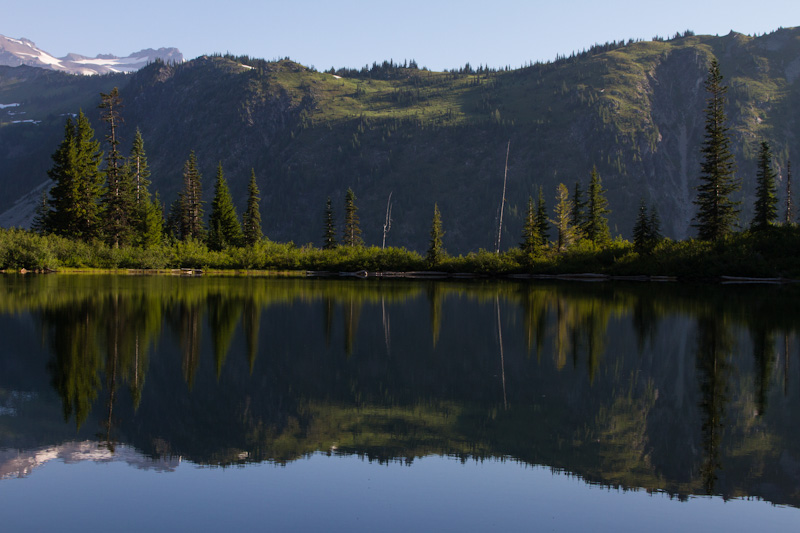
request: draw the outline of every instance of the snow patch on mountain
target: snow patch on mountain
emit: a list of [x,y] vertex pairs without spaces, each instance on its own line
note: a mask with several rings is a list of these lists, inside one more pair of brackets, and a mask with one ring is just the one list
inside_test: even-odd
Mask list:
[[60,461],[66,464],[73,464],[86,461],[98,463],[126,463],[132,467],[143,470],[151,470],[159,472],[173,472],[181,465],[182,457],[149,458],[132,446],[124,445],[118,445],[112,450],[104,443],[93,441],[74,441],[52,446],[26,450],[0,449],[0,480],[27,477],[36,469],[52,461]]
[[0,65],[15,66],[25,65],[76,74],[89,75],[126,72],[135,72],[150,63],[159,60],[171,63],[178,63],[183,62],[183,56],[179,50],[175,48],[144,49],[121,58],[108,54],[100,54],[93,58],[71,53],[61,58],[57,58],[46,52],[36,47],[35,43],[25,38],[19,39],[10,38],[0,35]]

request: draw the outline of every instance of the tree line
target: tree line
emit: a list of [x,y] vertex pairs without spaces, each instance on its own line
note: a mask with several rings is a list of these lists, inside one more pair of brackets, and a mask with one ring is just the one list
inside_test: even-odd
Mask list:
[[[136,130],[130,153],[124,157],[119,150],[122,101],[116,87],[108,94],[101,94],[101,117],[105,127],[105,155],[84,112],[66,120],[64,139],[52,156],[53,166],[47,173],[54,182],[49,194],[44,192],[32,227],[37,233],[59,235],[86,242],[101,241],[112,248],[131,246],[146,248],[178,241],[196,241],[215,251],[252,246],[263,239],[259,206],[260,198],[254,169],[251,171],[247,207],[240,221],[220,162],[217,168],[211,211],[206,224],[201,177],[195,153],[191,151],[183,169],[183,189],[166,214],[158,195],[149,193],[150,173],[141,132]],[[528,258],[564,253],[580,241],[590,243],[592,249],[601,250],[612,242],[608,222],[609,206],[599,173],[593,167],[586,192],[578,181],[571,192],[563,182],[557,188],[554,208],[550,216],[540,185],[536,199],[529,197],[518,249]],[[739,215],[739,203],[731,199],[742,183],[734,176],[735,166],[725,111],[726,91],[717,60],[712,60],[705,85],[708,94],[700,176],[695,203],[697,210],[693,223],[701,241],[718,241],[733,233]],[[758,162],[756,198],[751,230],[760,231],[778,224],[776,174],[772,167],[773,159],[769,143],[761,142]],[[323,250],[364,245],[358,218],[355,193],[348,187],[344,204],[344,225],[338,242],[332,203],[328,196],[324,213]],[[637,253],[650,253],[663,239],[658,212],[642,200],[633,230],[633,247]],[[428,268],[434,268],[447,258],[441,214],[436,203],[425,262]],[[794,216],[791,195],[791,166],[789,162],[786,184],[787,192],[785,223],[792,223]],[[391,227],[389,204],[384,234]]]
[[[702,156],[700,179],[694,203],[697,209],[693,224],[701,241],[717,241],[733,233],[740,214],[740,203],[732,199],[741,186],[741,181],[735,177],[735,164],[725,109],[727,87],[723,84],[718,62],[715,58],[711,63],[705,85],[708,95],[705,113],[705,135],[701,150]],[[610,240],[607,215],[610,211],[596,168],[592,169],[587,199],[584,200],[580,184],[576,182],[572,198],[563,182],[557,189],[555,218],[550,220],[557,232],[555,247],[559,252],[582,238],[600,246]],[[772,168],[773,158],[770,146],[766,141],[761,141],[757,165],[754,213],[750,226],[753,231],[762,231],[778,223],[776,171]],[[548,245],[549,227],[546,210],[540,187],[538,205],[534,210],[533,198],[529,199],[521,248],[528,253],[536,253]],[[639,252],[650,252],[663,238],[659,214],[654,206],[648,207],[642,198],[633,231],[634,249]],[[791,161],[787,166],[785,224],[791,224],[794,219],[791,185]]]
[[[711,63],[705,85],[708,95],[705,113],[705,137],[701,150],[703,158],[697,196],[693,203],[698,207],[693,226],[697,229],[700,240],[719,241],[734,232],[740,213],[740,202],[734,200],[733,196],[741,187],[741,180],[735,177],[736,164],[731,149],[731,139],[725,111],[727,87],[722,83],[723,79],[718,63],[715,58]],[[772,167],[773,157],[770,146],[766,141],[761,141],[759,149],[756,177],[756,195],[754,205],[754,215],[750,225],[752,231],[762,231],[778,223],[777,175]],[[791,161],[787,166],[785,224],[791,224],[794,218],[791,189]]]
[[[701,151],[703,158],[695,203],[697,210],[693,223],[701,241],[718,241],[734,232],[740,213],[740,203],[732,199],[741,186],[741,181],[735,177],[735,166],[725,108],[727,87],[722,84],[723,77],[715,58],[711,63],[705,85],[708,95],[705,113],[705,136]],[[597,168],[593,166],[585,195],[579,182],[575,183],[572,194],[563,182],[557,187],[553,217],[549,217],[541,186],[536,201],[529,196],[519,247],[527,256],[538,256],[548,250],[560,253],[582,240],[601,248],[611,242],[608,220],[609,204]],[[773,157],[769,143],[761,141],[757,165],[754,215],[749,228],[754,231],[762,231],[778,223],[776,171],[772,168]],[[642,198],[633,231],[633,248],[640,253],[651,252],[664,238],[657,209]],[[445,257],[441,215],[436,204],[431,227],[431,237],[426,255],[427,266],[434,267]],[[348,189],[346,200],[346,225],[343,245],[354,246],[361,244],[357,218],[353,216],[355,195]],[[794,217],[791,189],[791,165],[789,161],[786,185],[786,203],[784,223],[792,224]],[[333,218],[329,198],[326,214],[325,249],[334,247],[332,223]],[[551,230],[556,232],[551,243]]]
[[149,189],[151,176],[141,133],[137,128],[129,155],[125,158],[119,151],[122,100],[116,87],[109,94],[101,93],[101,119],[107,125],[104,139],[107,150],[105,156],[86,115],[82,111],[66,120],[64,138],[52,157],[53,165],[47,174],[54,182],[49,193],[43,192],[33,223],[33,230],[41,234],[53,234],[87,242],[100,239],[113,248],[132,246],[150,248],[171,240],[196,240],[205,242],[211,250],[221,250],[233,246],[251,246],[263,238],[259,205],[260,199],[254,169],[251,173],[246,210],[240,223],[220,162],[217,171],[214,196],[207,226],[204,221],[204,203],[202,199],[202,179],[194,152],[190,153],[183,170],[183,188],[166,217],[158,194],[151,196]]

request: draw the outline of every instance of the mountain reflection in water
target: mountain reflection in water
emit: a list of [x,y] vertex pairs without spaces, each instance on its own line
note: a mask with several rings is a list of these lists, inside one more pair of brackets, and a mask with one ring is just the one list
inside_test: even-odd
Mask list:
[[429,454],[471,459],[500,458],[543,466],[611,487],[664,491],[681,499],[696,494],[762,498],[777,504],[800,505],[800,443],[797,420],[800,390],[797,287],[725,287],[684,285],[478,282],[474,283],[202,277],[56,276],[0,276],[0,435],[0,476],[25,475],[40,457],[83,457],[63,451],[83,446],[102,456],[170,472],[181,458],[205,466],[265,462],[283,463],[318,453],[364,456],[372,461],[410,463]]

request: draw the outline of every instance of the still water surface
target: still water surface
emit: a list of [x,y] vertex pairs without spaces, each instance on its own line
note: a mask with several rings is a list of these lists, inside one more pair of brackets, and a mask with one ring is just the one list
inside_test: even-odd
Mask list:
[[60,276],[0,276],[0,509],[5,531],[82,530],[102,523],[114,530],[451,530],[667,531],[708,529],[794,531],[800,527],[800,344],[800,287],[603,284],[389,282],[243,278]]

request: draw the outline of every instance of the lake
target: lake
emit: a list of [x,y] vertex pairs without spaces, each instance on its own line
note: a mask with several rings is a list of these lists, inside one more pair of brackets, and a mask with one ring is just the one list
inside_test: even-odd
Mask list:
[[99,526],[115,531],[172,530],[385,531],[552,531],[799,530],[800,521],[800,286],[492,281],[322,280],[290,278],[76,275],[0,275],[0,507],[3,531],[80,531]]

